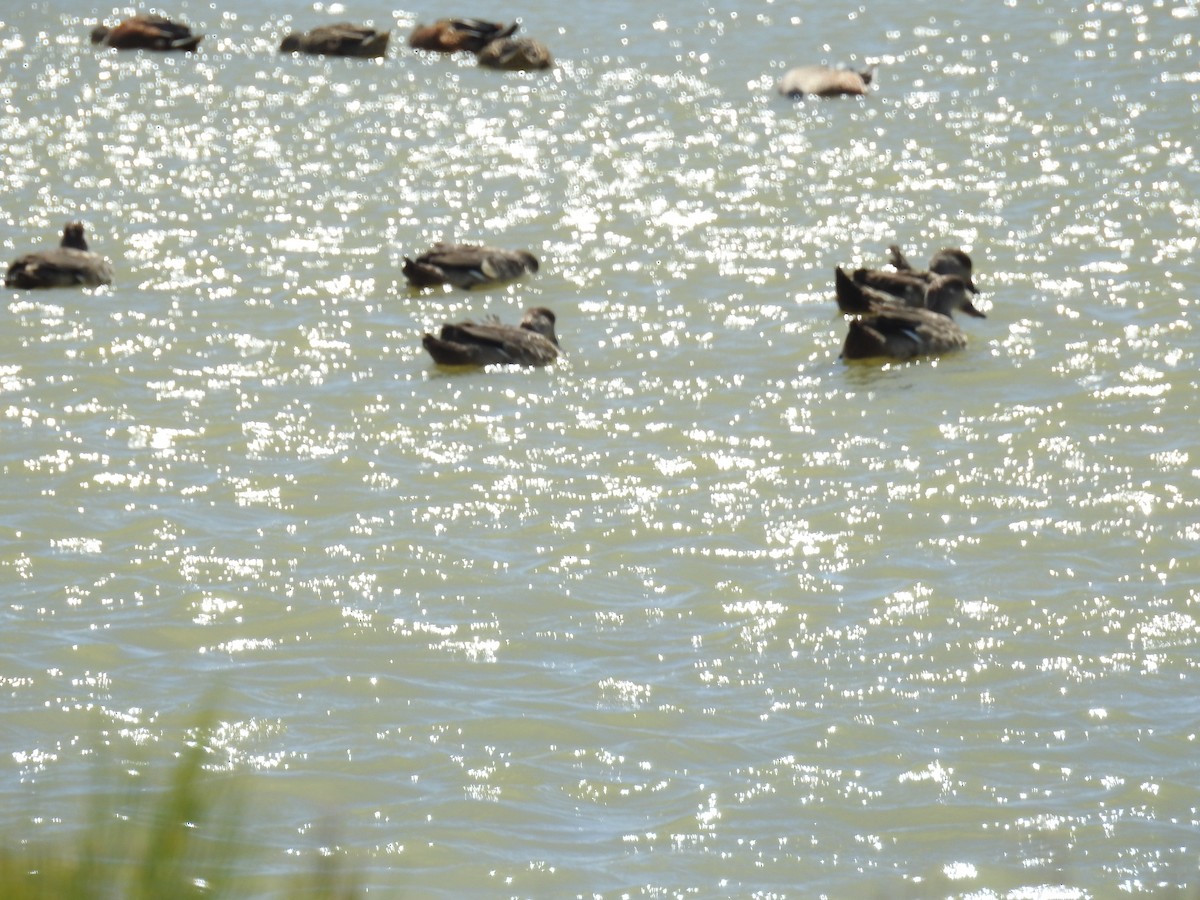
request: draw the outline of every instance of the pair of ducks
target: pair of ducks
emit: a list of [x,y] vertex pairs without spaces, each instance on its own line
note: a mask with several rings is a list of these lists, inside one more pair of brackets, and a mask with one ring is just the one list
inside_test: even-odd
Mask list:
[[[446,284],[462,288],[472,288],[500,284],[539,270],[538,260],[528,250],[509,250],[474,244],[449,244],[440,242],[414,260],[405,256],[403,272],[414,287],[426,287]],[[106,258],[89,250],[82,222],[70,222],[65,226],[59,246],[52,249],[27,253],[13,261],[6,272],[5,286],[29,289],[74,286],[100,286],[112,283],[113,269]]]
[[[451,367],[481,367],[491,365],[546,366],[558,358],[560,351],[555,329],[556,316],[544,306],[527,309],[522,320],[516,327],[491,320],[484,323],[464,322],[443,324],[437,335],[426,333],[422,339],[423,346],[438,364]],[[538,271],[538,260],[526,250],[509,250],[482,245],[438,243],[414,259],[405,257],[403,271],[412,286],[419,288],[446,284],[468,289],[504,283]]]
[[841,357],[848,360],[885,357],[899,360],[960,349],[967,345],[967,337],[953,318],[954,311],[981,318],[987,317],[971,302],[971,294],[979,293],[972,279],[973,262],[963,250],[951,248],[939,250],[931,259],[928,270],[920,271],[911,266],[898,246],[889,247],[894,271],[859,268],[849,275],[839,266],[835,271],[835,291],[839,310],[852,316]]
[[[145,49],[164,52],[175,51],[191,52],[195,50],[204,36],[193,33],[189,26],[156,14],[139,14],[122,21],[112,28],[100,24],[91,31],[91,42],[121,50]],[[317,27],[308,33],[291,33],[285,36],[280,46],[280,51],[372,58],[385,55],[390,33],[345,23]]]
[[[192,52],[196,49],[203,37],[192,32],[189,26],[156,14],[137,14],[112,27],[97,25],[91,32],[91,42],[121,50],[141,49],[167,52],[172,51]],[[316,28],[306,33],[291,33],[285,36],[280,46],[280,51],[371,58],[385,55],[390,37],[389,33],[347,23],[339,23]]]
[[512,71],[538,70],[552,68],[553,60],[546,46],[533,38],[513,38],[519,26],[517,22],[507,25],[474,19],[440,19],[432,25],[418,25],[410,36],[409,43],[412,48],[436,52],[451,53],[463,51],[473,53],[481,66]]

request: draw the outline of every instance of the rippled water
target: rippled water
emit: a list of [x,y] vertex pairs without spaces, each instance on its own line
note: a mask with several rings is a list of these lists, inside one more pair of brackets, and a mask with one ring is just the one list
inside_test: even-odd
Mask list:
[[[169,11],[209,35],[193,58],[95,51],[86,33],[113,12],[52,0],[0,13],[5,201],[0,243],[9,256],[55,242],[65,220],[79,216],[118,274],[110,289],[7,293],[0,342],[0,535],[5,831],[30,835],[76,824],[101,745],[134,762],[179,746],[213,685],[221,685],[219,763],[247,775],[247,826],[273,872],[301,870],[330,833],[370,895],[1091,897],[1200,890],[1200,758],[1197,408],[1198,12],[1195,2],[979,4],[945,13],[891,0],[860,8],[761,3],[614,0],[561,11],[547,2],[459,10],[186,1]],[[894,240],[920,260],[947,243],[972,252],[988,318],[966,322],[972,344],[956,356],[902,365],[846,365],[837,358],[845,327],[831,300],[834,265],[878,265]],[[439,372],[420,348],[419,333],[447,319],[494,314],[513,321],[531,304],[555,309],[567,361],[547,371]],[[509,76],[407,49],[408,29],[445,11],[520,19],[556,53],[553,73]],[[492,292],[411,292],[400,275],[401,258],[443,237],[531,248],[543,262],[539,275]],[[278,56],[281,32],[333,19],[393,27],[393,49],[381,62]],[[875,92],[863,100],[787,102],[772,87],[790,64],[882,59]]]

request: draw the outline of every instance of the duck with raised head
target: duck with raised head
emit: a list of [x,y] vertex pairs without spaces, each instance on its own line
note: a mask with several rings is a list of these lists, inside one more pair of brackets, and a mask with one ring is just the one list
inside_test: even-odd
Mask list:
[[26,289],[85,286],[92,287],[110,284],[114,278],[110,263],[100,254],[89,251],[81,222],[71,222],[65,226],[59,247],[25,254],[10,264],[5,277],[5,286]]
[[507,325],[494,321],[483,323],[467,322],[443,324],[437,336],[426,332],[422,339],[423,345],[438,365],[456,367],[481,367],[491,365],[545,366],[555,361],[561,352],[555,330],[556,318],[553,312],[543,306],[525,310],[521,323],[517,326]]
[[506,37],[491,41],[477,53],[477,61],[480,66],[509,71],[529,71],[550,69],[553,65],[553,59],[547,47],[539,41],[531,38],[518,38]]
[[413,48],[446,53],[462,51],[477,53],[492,41],[509,37],[519,29],[519,23],[503,24],[471,18],[447,18],[438,20],[431,25],[417,25],[410,36],[409,43]]
[[874,75],[875,65],[861,71],[817,65],[805,65],[788,70],[780,80],[777,87],[779,93],[792,99],[796,99],[806,96],[828,97],[839,96],[859,96],[867,94]]
[[161,51],[182,51],[189,52],[195,50],[204,35],[194,35],[188,26],[155,14],[138,14],[111,28],[99,24],[91,31],[91,42],[119,49],[143,49]]
[[[967,343],[966,335],[952,317],[957,310],[982,319],[987,316],[972,304],[967,283],[958,275],[937,275],[927,289],[926,307],[906,307],[893,302],[878,302],[867,295],[860,303],[863,312],[849,321],[849,329],[841,354],[844,359],[888,358],[898,360],[907,360],[918,356],[943,353],[964,348]],[[852,290],[859,287],[839,267],[836,271],[840,289]]]
[[889,249],[891,263],[895,270],[861,268],[854,271],[852,277],[856,284],[892,295],[905,304],[911,306],[925,306],[925,290],[937,275],[956,275],[963,279],[972,293],[979,293],[973,281],[973,265],[970,256],[959,248],[943,248],[933,255],[927,270],[918,270],[909,263],[898,246],[892,244]]
[[449,244],[439,242],[414,259],[404,257],[403,273],[413,287],[427,287],[447,284],[462,288],[473,288],[504,283],[538,271],[538,261],[528,250],[510,250],[474,244]]
[[365,58],[380,58],[385,56],[390,38],[390,32],[347,23],[338,23],[316,27],[305,33],[291,32],[284,37],[279,48],[282,53],[301,53],[305,54]]

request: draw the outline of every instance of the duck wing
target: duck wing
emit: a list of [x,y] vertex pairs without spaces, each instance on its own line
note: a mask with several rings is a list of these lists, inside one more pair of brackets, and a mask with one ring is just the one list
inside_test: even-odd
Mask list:
[[862,359],[880,357],[907,360],[919,355],[947,352],[965,347],[968,341],[961,329],[950,317],[924,309],[895,306],[851,321],[842,354],[844,359]]
[[859,282],[856,278],[849,275],[838,266],[835,270],[835,297],[840,311],[845,314],[866,314],[875,312],[881,309],[901,305],[894,296]]
[[924,306],[928,279],[920,277],[916,272],[892,272],[885,270],[859,268],[853,273],[852,280],[860,286],[884,293],[894,300],[908,306]]

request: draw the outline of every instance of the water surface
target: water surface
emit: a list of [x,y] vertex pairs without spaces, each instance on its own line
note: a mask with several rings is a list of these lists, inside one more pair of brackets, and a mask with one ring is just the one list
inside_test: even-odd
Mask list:
[[[445,11],[377,4],[190,3],[168,10],[208,35],[193,57],[96,51],[86,33],[112,10],[48,1],[0,14],[6,156],[0,245],[9,256],[55,242],[64,222],[79,216],[118,274],[108,289],[7,293],[0,342],[0,554],[6,829],[32,837],[78,826],[102,747],[148,771],[183,742],[214,684],[222,687],[214,764],[246,775],[256,874],[300,872],[330,836],[370,896],[832,896],[1091,897],[1200,891],[1197,504],[1196,246],[1200,212],[1196,3],[1011,3],[932,13],[917,3],[811,9],[781,2],[611,2],[562,11],[545,1],[455,12],[520,20],[556,54],[552,73],[504,74],[406,48],[407,31]],[[970,321],[964,353],[902,365],[846,365],[837,358],[845,328],[832,303],[833,266],[881,265],[894,241],[920,261],[947,244],[973,253],[987,319]],[[533,304],[554,309],[567,359],[549,370],[449,373],[433,367],[419,335],[449,318],[519,315]],[[409,291],[401,259],[442,238],[530,248],[543,262],[536,277],[485,292]],[[383,61],[285,57],[274,52],[283,31],[346,18],[394,29]],[[875,92],[861,100],[787,102],[772,87],[791,64],[880,62]]]

